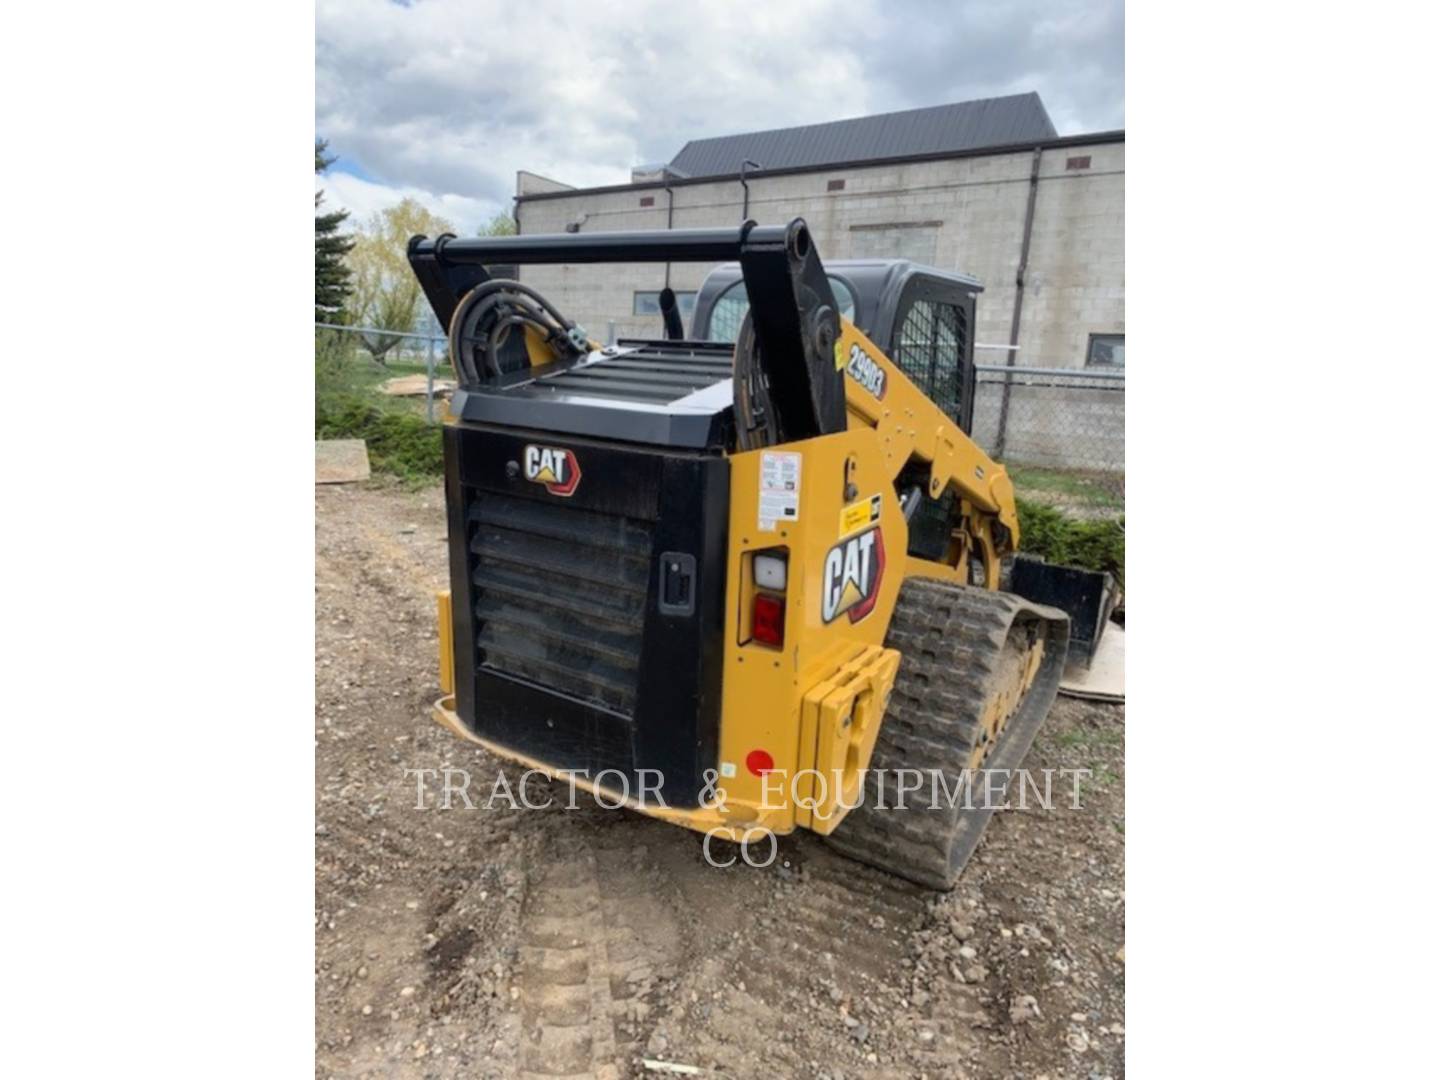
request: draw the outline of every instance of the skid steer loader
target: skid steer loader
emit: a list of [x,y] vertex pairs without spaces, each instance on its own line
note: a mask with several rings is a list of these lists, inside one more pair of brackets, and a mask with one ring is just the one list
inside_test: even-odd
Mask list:
[[[448,338],[458,383],[443,430],[451,589],[440,596],[441,724],[495,753],[676,824],[735,840],[810,828],[847,855],[936,889],[951,888],[1055,698],[1070,628],[1064,612],[1000,591],[1003,560],[1017,549],[1019,526],[1010,478],[968,435],[973,408],[975,280],[896,262],[849,263],[827,273],[803,219],[788,225],[467,239],[414,237],[408,259]],[[525,282],[491,277],[486,265],[720,262],[701,290],[688,339],[671,290],[661,293],[666,338],[601,345]],[[958,796],[963,778],[985,771],[990,797]]]

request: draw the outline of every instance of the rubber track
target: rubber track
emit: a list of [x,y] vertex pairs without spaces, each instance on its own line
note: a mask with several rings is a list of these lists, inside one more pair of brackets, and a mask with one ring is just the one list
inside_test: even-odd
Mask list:
[[[902,586],[886,643],[902,653],[900,669],[868,773],[864,800],[826,840],[845,855],[931,888],[951,890],[979,840],[992,811],[960,805],[930,809],[931,776],[936,769],[952,789],[967,767],[973,740],[1011,629],[1018,619],[1037,622],[1045,638],[1045,654],[1029,691],[1006,725],[984,768],[1009,771],[1018,768],[1055,699],[1068,648],[1069,626],[1066,614],[1010,594],[911,577]],[[895,771],[919,768],[927,777],[921,791],[907,796],[905,809],[895,808]],[[1002,803],[1000,776],[996,773],[993,803]],[[875,809],[883,774],[885,809]],[[976,776],[973,801],[981,804],[981,779]]]

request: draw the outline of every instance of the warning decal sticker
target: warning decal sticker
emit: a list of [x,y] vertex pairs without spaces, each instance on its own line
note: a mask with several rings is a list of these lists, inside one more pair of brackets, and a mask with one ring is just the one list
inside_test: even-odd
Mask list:
[[758,523],[759,531],[775,531],[778,522],[798,522],[802,456],[798,453],[763,451],[761,457]]
[[881,512],[881,496],[877,494],[867,499],[846,506],[841,512],[840,519],[839,536],[843,537],[856,530],[879,521]]

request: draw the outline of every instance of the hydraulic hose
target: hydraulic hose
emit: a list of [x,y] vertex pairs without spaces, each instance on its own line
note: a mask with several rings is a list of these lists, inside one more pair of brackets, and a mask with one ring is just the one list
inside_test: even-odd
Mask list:
[[451,322],[450,345],[452,360],[457,376],[463,385],[475,385],[502,373],[498,350],[513,326],[531,327],[543,336],[548,346],[561,358],[583,355],[586,346],[583,332],[540,293],[530,287],[512,279],[492,279],[471,290],[462,300]]

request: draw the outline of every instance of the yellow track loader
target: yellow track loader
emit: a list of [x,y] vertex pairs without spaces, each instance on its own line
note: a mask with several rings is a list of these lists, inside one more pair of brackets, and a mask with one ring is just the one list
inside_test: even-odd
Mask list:
[[[934,888],[951,888],[1053,701],[1066,657],[1070,625],[1064,612],[1000,591],[1003,561],[1017,549],[1019,529],[1010,477],[968,437],[973,409],[975,280],[895,260],[823,265],[804,221],[787,225],[492,238],[414,237],[408,259],[448,337],[458,384],[443,428],[451,588],[440,597],[442,697],[435,715],[460,737],[644,813],[732,840],[811,829],[850,856]],[[691,262],[720,264],[701,289],[688,338],[670,289],[661,294],[666,338],[599,344],[526,282],[490,276],[487,265]]]

